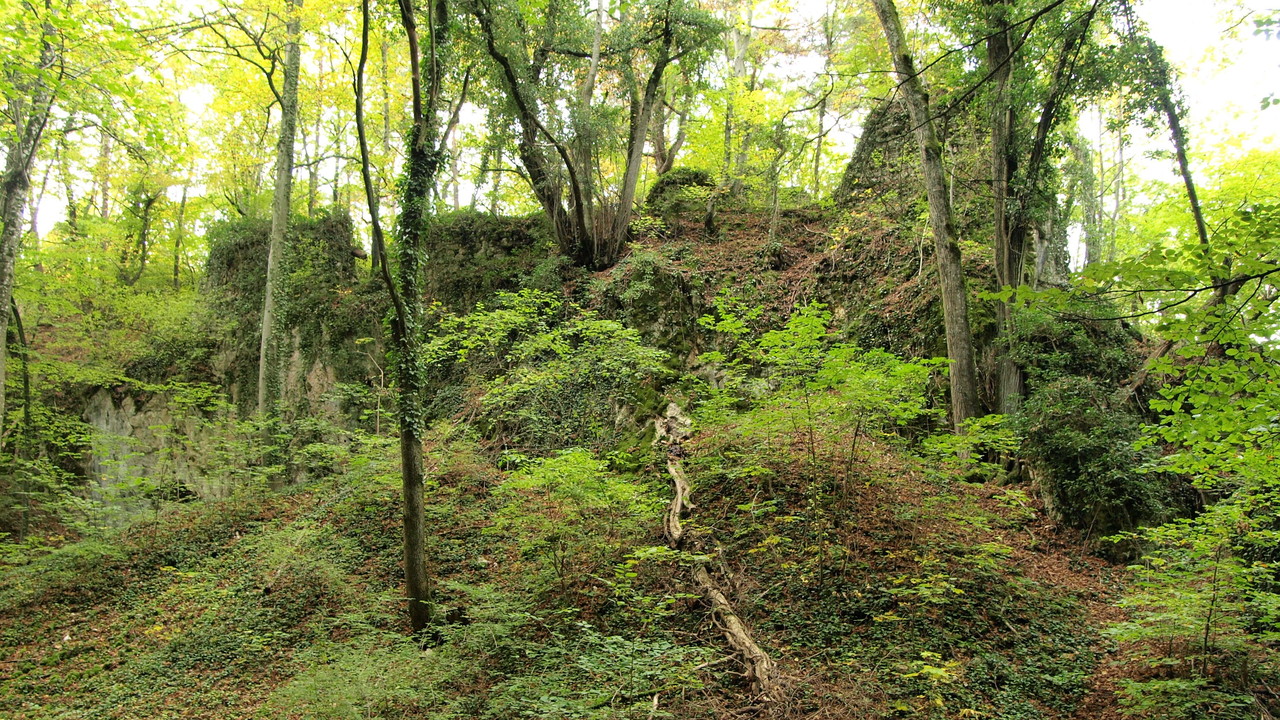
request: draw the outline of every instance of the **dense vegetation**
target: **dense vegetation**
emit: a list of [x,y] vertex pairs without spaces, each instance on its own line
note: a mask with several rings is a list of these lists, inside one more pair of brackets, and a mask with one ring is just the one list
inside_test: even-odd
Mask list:
[[[1201,139],[1175,69],[1127,1],[829,2],[821,11],[742,1],[343,3],[251,0],[196,9],[63,0],[1,7],[0,308],[8,328],[0,391],[0,716],[18,718],[1000,718],[1269,718],[1280,711],[1280,477],[1276,471],[1280,314],[1280,158],[1251,138]],[[1231,24],[1272,38],[1275,12]]]

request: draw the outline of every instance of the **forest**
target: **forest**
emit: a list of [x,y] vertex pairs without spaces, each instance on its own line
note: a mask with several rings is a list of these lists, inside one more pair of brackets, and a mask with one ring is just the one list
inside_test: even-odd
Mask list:
[[[1280,58],[1280,10],[1236,0],[835,0],[0,0],[0,523],[0,719],[714,719],[1271,720],[1280,710],[1280,148],[1273,137],[1280,73],[1238,58]],[[1199,32],[1206,52],[1193,56],[1163,39]]]

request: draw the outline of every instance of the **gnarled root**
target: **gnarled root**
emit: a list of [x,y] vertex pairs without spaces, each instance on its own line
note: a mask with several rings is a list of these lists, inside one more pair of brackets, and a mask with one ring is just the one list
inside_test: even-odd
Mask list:
[[[697,561],[693,567],[692,576],[702,595],[711,607],[718,626],[731,647],[741,656],[754,691],[766,702],[780,700],[783,694],[776,664],[755,641],[750,630],[734,610],[727,596],[708,571],[703,561]],[[674,496],[664,519],[664,532],[671,549],[682,549],[690,537],[681,520],[693,507],[690,501],[691,489],[681,463],[682,454],[677,435],[668,446],[667,470],[673,484]]]

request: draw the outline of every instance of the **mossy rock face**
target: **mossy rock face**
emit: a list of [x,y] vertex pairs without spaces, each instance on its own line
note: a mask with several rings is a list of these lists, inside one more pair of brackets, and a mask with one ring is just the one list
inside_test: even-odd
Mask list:
[[661,175],[648,192],[645,207],[651,217],[657,218],[659,227],[666,231],[662,234],[674,237],[682,234],[682,221],[702,224],[716,184],[710,174],[705,171],[688,168],[677,168]]
[[671,247],[666,253],[645,249],[637,249],[611,270],[607,280],[597,286],[598,294],[593,303],[606,316],[638,330],[646,343],[664,350],[676,358],[687,357],[697,344],[699,329],[696,319],[706,311],[702,304],[704,278],[700,274],[686,270],[684,265],[672,260],[670,256],[677,248]]
[[646,206],[652,209],[660,209],[663,205],[678,201],[686,194],[680,191],[690,188],[715,188],[715,182],[709,173],[703,170],[688,168],[675,168],[661,175],[650,189],[646,198]]
[[[277,332],[282,341],[279,357],[283,382],[326,376],[334,382],[363,382],[368,374],[366,355],[354,346],[355,339],[379,335],[377,326],[388,305],[380,283],[361,283],[355,259],[360,252],[354,243],[351,217],[344,210],[329,210],[313,218],[294,218],[289,230],[279,268]],[[206,287],[215,314],[228,319],[224,344],[214,364],[224,384],[242,406],[255,396],[262,306],[265,283],[270,224],[266,219],[246,218],[221,223],[210,229]],[[283,396],[313,398],[324,390],[309,387],[299,394],[296,388],[279,388]]]
[[540,214],[521,216],[498,216],[472,211],[462,211],[433,217],[426,232],[426,278],[428,295],[453,311],[467,312],[480,302],[502,291],[514,291],[526,286],[547,290],[559,289],[567,264],[558,255],[544,216]]

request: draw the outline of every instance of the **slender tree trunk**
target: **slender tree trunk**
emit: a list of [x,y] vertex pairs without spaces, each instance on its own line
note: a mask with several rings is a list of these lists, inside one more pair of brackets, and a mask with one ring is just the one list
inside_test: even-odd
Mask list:
[[[742,190],[746,159],[745,154],[745,134],[739,126],[736,110],[738,87],[746,76],[746,56],[751,42],[751,25],[755,10],[749,3],[745,20],[746,30],[731,27],[728,31],[727,52],[731,70],[730,85],[727,94],[723,136],[724,143],[722,169],[722,186],[729,192],[737,196]],[[733,145],[736,140],[742,149],[737,154],[737,166],[733,165],[732,160],[735,156]]]
[[321,112],[317,109],[310,145],[308,144],[304,127],[303,131],[303,148],[307,155],[308,167],[308,184],[307,189],[308,217],[314,217],[318,199],[321,147]]
[[152,209],[161,196],[158,190],[155,194],[144,196],[139,203],[139,207],[133,211],[138,217],[141,223],[137,241],[138,267],[136,271],[131,273],[128,268],[130,259],[127,251],[122,253],[122,262],[119,277],[121,282],[126,286],[132,287],[141,277],[145,270],[149,253],[149,236],[152,220]]
[[34,193],[29,193],[29,232],[34,241],[38,243],[39,237],[38,216],[39,208],[43,201],[47,188],[52,168],[52,164],[46,164],[41,183],[38,191]]
[[300,62],[299,40],[301,0],[288,0],[289,5],[287,25],[288,42],[285,50],[284,77],[281,100],[281,124],[276,156],[275,184],[272,207],[272,219],[269,240],[260,341],[257,398],[257,412],[260,418],[266,416],[272,388],[275,382],[274,344],[276,292],[278,265],[282,254],[289,219],[295,137],[298,113],[297,97]]
[[78,234],[79,230],[78,221],[78,211],[74,191],[73,180],[66,155],[67,149],[66,138],[72,127],[74,119],[74,113],[70,113],[64,122],[62,134],[55,148],[55,159],[58,165],[59,173],[63,186],[66,208],[68,229],[74,234]]
[[[1209,235],[1190,166],[1188,149],[1189,143],[1181,122],[1182,110],[1175,96],[1172,74],[1161,47],[1149,38],[1134,39],[1141,43],[1146,55],[1146,72],[1149,82],[1155,91],[1159,110],[1165,117],[1169,130],[1179,170],[1185,189],[1200,245],[1207,252],[1211,245]],[[1218,273],[1211,273],[1211,281],[1218,286],[1218,294],[1225,292],[1227,286],[1223,281],[1228,272]]]
[[99,209],[100,217],[105,220],[110,218],[111,164],[112,149],[111,137],[104,128],[101,132],[98,166],[98,170],[100,185],[100,205]]
[[[573,124],[573,146],[575,161],[580,168],[596,168],[597,133],[593,121],[592,104],[601,61],[605,9],[604,0],[597,0],[596,4],[591,52],[587,74],[579,89],[577,105],[572,109],[571,120]],[[583,173],[582,197],[589,207],[583,209],[587,215],[591,214],[597,201],[597,192],[592,171]]]
[[[651,135],[656,175],[660,176],[672,170],[681,149],[687,138],[686,123],[688,116],[688,109],[677,109],[674,105],[677,100],[673,97],[671,105],[667,107],[665,93],[654,110]],[[669,143],[667,136],[667,125],[672,115],[676,118],[676,132],[674,138]]]
[[967,290],[948,199],[941,157],[941,146],[936,135],[928,96],[917,72],[906,42],[894,0],[872,0],[887,38],[905,102],[912,119],[920,148],[930,216],[935,242],[935,256],[940,280],[948,354],[951,361],[950,378],[953,425],[957,428],[965,421],[980,414],[971,331],[967,314]]
[[[813,161],[813,184],[814,190],[813,197],[815,201],[821,200],[821,164],[826,131],[825,124],[827,111],[829,91],[826,91],[820,100],[817,112],[818,125],[816,134]],[[823,71],[825,80],[830,83],[834,42],[830,2],[826,2],[822,20],[823,42]]]
[[[355,77],[353,82],[354,88],[355,121],[361,164],[361,177],[371,221],[371,269],[374,277],[382,277],[384,260],[386,254],[384,237],[379,214],[379,195],[374,182],[364,112],[364,77],[368,54],[369,34],[369,0],[362,0],[361,41],[360,53]],[[386,55],[385,43],[381,46],[384,60]]]
[[[429,5],[427,82],[424,99],[422,59],[412,0],[400,0],[400,17],[408,39],[413,110],[413,125],[409,135],[404,179],[401,185],[399,262],[397,282],[393,282],[385,256],[379,265],[394,308],[392,327],[396,356],[395,370],[399,392],[398,414],[404,503],[403,526],[403,556],[409,619],[414,632],[422,632],[432,621],[432,583],[426,563],[422,431],[426,384],[421,355],[423,311],[421,280],[428,198],[442,161],[436,146],[440,129],[437,116],[443,48],[448,21],[446,0],[435,0]],[[362,0],[362,20],[361,77],[367,51],[368,0]],[[367,195],[372,194],[372,179],[368,172],[367,141],[361,141],[362,167]],[[363,127],[363,110],[358,108],[357,128]]]
[[180,281],[180,270],[183,242],[185,238],[185,211],[188,195],[189,183],[184,182],[182,193],[177,215],[174,241],[173,286],[175,291],[179,291],[181,286]]
[[[587,200],[583,194],[577,165],[568,149],[541,122],[536,101],[526,94],[526,82],[520,78],[511,59],[498,47],[494,19],[489,4],[476,2],[468,8],[476,20],[485,43],[487,53],[498,65],[510,98],[515,106],[520,133],[517,143],[517,153],[527,173],[530,186],[551,223],[562,253],[572,258],[578,266],[591,267],[594,263],[591,235],[586,214]],[[568,177],[571,202],[568,208],[564,207],[562,187],[544,151],[543,139],[552,145]]]

